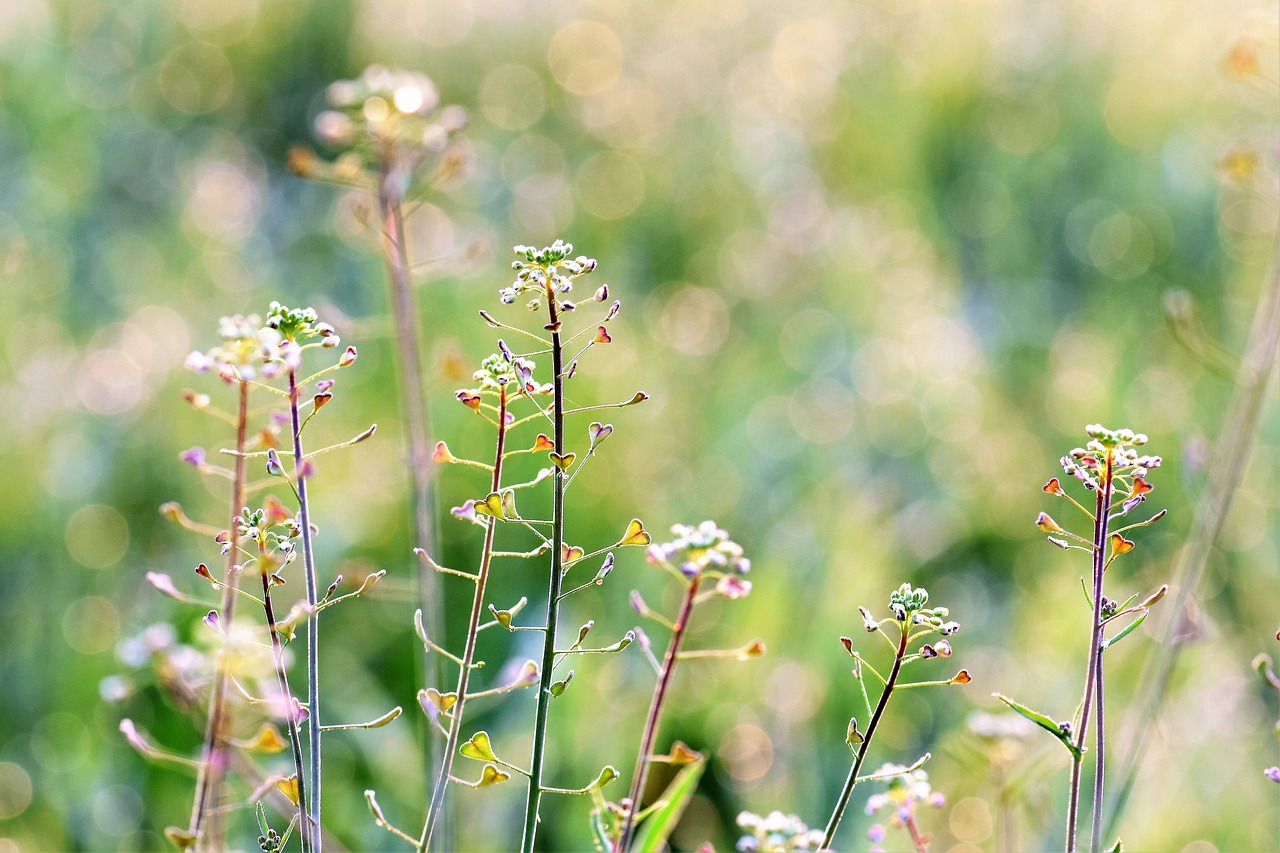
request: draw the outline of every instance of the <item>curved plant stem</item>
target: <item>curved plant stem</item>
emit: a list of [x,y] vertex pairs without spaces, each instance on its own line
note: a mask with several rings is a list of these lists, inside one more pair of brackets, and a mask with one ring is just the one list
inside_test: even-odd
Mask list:
[[[222,781],[228,765],[225,742],[227,725],[228,649],[229,639],[225,639],[219,656],[209,702],[209,708],[195,795],[190,824],[190,833],[196,837],[197,850],[219,850],[223,848],[220,797]],[[229,501],[228,551],[223,581],[221,612],[225,624],[231,626],[238,597],[239,574],[236,563],[239,549],[237,517],[243,502],[246,462],[245,453],[250,385],[240,382],[232,486]]]
[[286,708],[287,728],[295,771],[298,798],[297,803],[300,822],[300,840],[304,853],[309,853],[315,849],[312,833],[306,830],[309,820],[305,761],[295,713],[295,705],[284,662],[283,648],[277,628],[271,596],[271,574],[263,569],[261,573],[263,593],[263,604],[270,637],[278,688]]
[[306,595],[310,614],[306,623],[307,629],[306,657],[308,692],[307,738],[310,767],[311,809],[300,830],[303,834],[311,837],[312,850],[319,853],[321,849],[320,823],[321,811],[321,733],[318,668],[318,587],[310,520],[307,486],[307,477],[302,475],[304,457],[299,410],[299,389],[295,370],[289,370],[289,392],[294,460],[294,472],[299,503]]
[[[479,626],[483,615],[483,604],[492,556],[495,531],[498,521],[490,517],[486,530],[480,564],[476,579],[472,607],[456,690],[456,701],[452,709],[452,719],[440,768],[433,792],[427,817],[417,848],[424,851],[430,848],[433,832],[440,814],[459,739],[465,707],[470,673],[474,659]],[[499,389],[496,449],[491,482],[491,492],[498,492],[500,488],[506,433],[506,411],[507,407],[506,386]]]
[[[555,659],[555,647],[563,574],[565,473],[557,464],[553,481],[553,514],[548,607],[545,627],[544,644],[535,716],[533,749],[530,771],[530,784],[526,806],[525,821],[521,849],[523,853],[532,853],[537,830],[546,742],[547,719]],[[565,452],[564,435],[563,354],[555,296],[550,284],[554,277],[549,276],[546,295],[552,338],[553,383],[553,440],[555,453],[562,456]]]
[[1280,355],[1280,229],[1273,252],[1270,280],[1261,292],[1248,343],[1237,374],[1236,389],[1208,468],[1208,481],[1203,499],[1195,502],[1196,512],[1186,546],[1182,549],[1170,588],[1176,592],[1161,640],[1155,647],[1155,660],[1144,669],[1147,674],[1139,704],[1138,722],[1119,774],[1118,791],[1105,824],[1112,834],[1124,813],[1139,772],[1149,736],[1160,717],[1176,662],[1189,636],[1191,599],[1197,594],[1215,544],[1219,540],[1256,439],[1267,389]]
[[665,701],[678,657],[679,650],[685,635],[700,584],[701,576],[696,574],[689,583],[662,666],[646,720],[629,795],[629,801],[624,815],[618,840],[614,848],[615,853],[622,853],[628,849],[634,831],[635,817],[640,809],[640,802],[648,774],[653,747]]
[[[389,172],[389,154],[379,171],[377,192],[382,224],[382,254],[385,262],[395,336],[397,372],[399,376],[401,409],[406,426],[405,449],[411,481],[411,504],[414,544],[430,553],[434,552],[434,504],[432,488],[433,466],[428,438],[429,410],[424,388],[421,357],[421,336],[404,225],[405,221],[400,194],[394,187]],[[424,625],[443,625],[441,586],[435,571],[419,567],[419,605],[423,612]],[[420,660],[425,687],[440,687],[445,681],[444,663],[440,656],[424,654]],[[437,743],[429,730],[424,729],[424,762],[428,772],[442,762]]]
[[849,774],[826,828],[820,849],[830,849],[837,829],[857,781],[858,775],[873,737],[892,693],[901,670],[903,659],[906,654],[909,635],[906,623],[898,623],[901,634],[892,668],[860,744]]
[[[1066,852],[1073,853],[1077,850],[1077,832],[1084,747],[1095,695],[1099,691],[1098,682],[1101,670],[1102,612],[1103,578],[1105,567],[1112,483],[1113,450],[1107,449],[1104,472],[1097,490],[1093,543],[1092,590],[1093,609],[1090,636],[1090,648],[1084,693],[1072,761],[1066,833]],[[1099,755],[1098,777],[1104,771]]]

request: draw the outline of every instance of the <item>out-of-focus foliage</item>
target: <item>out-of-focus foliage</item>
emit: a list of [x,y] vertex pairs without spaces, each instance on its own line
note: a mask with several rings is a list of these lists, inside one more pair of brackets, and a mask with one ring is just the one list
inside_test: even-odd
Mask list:
[[[410,221],[428,339],[435,436],[471,456],[484,442],[452,395],[494,345],[475,310],[492,307],[509,277],[509,246],[568,238],[600,261],[628,306],[589,377],[591,399],[653,395],[625,418],[569,508],[574,540],[607,542],[634,509],[653,528],[713,517],[752,555],[754,594],[721,614],[713,602],[691,632],[701,646],[760,635],[770,655],[739,667],[686,665],[662,736],[711,753],[710,765],[671,840],[678,849],[734,843],[738,813],[781,810],[820,827],[849,764],[844,737],[854,689],[837,636],[861,629],[856,608],[906,581],[928,587],[964,625],[970,688],[905,694],[878,736],[873,765],[933,751],[928,780],[948,804],[919,818],[947,850],[1056,845],[1067,782],[1062,752],[1000,717],[993,690],[1059,709],[1078,701],[1086,652],[1075,555],[1047,547],[1032,523],[1057,459],[1092,421],[1143,430],[1167,461],[1155,503],[1171,513],[1108,582],[1121,595],[1164,583],[1188,528],[1270,257],[1276,222],[1276,5],[1248,0],[1201,4],[1000,2],[660,0],[654,3],[372,0],[3,0],[0,9],[0,467],[9,491],[0,518],[0,850],[161,849],[163,826],[185,822],[193,779],[139,759],[116,730],[127,715],[172,751],[194,751],[200,734],[137,664],[145,638],[209,648],[199,615],[146,586],[147,570],[184,574],[217,547],[167,524],[156,509],[170,499],[217,526],[224,508],[177,454],[226,439],[182,402],[184,355],[213,345],[220,314],[262,312],[271,299],[317,306],[361,352],[361,371],[321,428],[336,442],[377,421],[380,433],[355,453],[322,458],[312,492],[322,574],[387,568],[380,597],[327,614],[323,656],[332,719],[362,720],[414,698],[413,572],[384,289],[362,198],[291,177],[283,163],[292,143],[310,143],[326,85],[376,62],[427,72],[447,102],[468,106],[468,178],[427,201]],[[1275,698],[1251,675],[1249,659],[1276,642],[1280,434],[1273,392],[1265,403],[1259,442],[1198,601],[1199,619],[1121,833],[1130,849],[1266,849],[1277,838],[1276,792],[1261,770],[1276,763]],[[327,738],[325,821],[353,850],[386,847],[359,793],[376,780],[387,816],[414,825],[426,804],[410,715],[389,727]],[[549,780],[589,778],[604,761],[628,769],[652,682],[639,654],[606,659],[555,703]],[[515,844],[523,791],[512,785],[451,794],[460,848],[505,849]],[[634,623],[623,588],[660,596],[661,581],[630,555],[604,587],[566,605],[598,614],[600,635],[619,636]],[[1109,658],[1109,715],[1117,744],[1135,722],[1123,713],[1167,614],[1158,614]],[[550,797],[541,838],[548,850],[589,846],[586,802]],[[474,710],[477,724],[527,732],[532,696]],[[462,564],[477,552],[477,531],[446,520],[442,563]],[[440,478],[442,507],[479,494],[484,486],[456,467]],[[860,787],[841,837],[857,850],[870,823]],[[494,577],[493,597],[513,600],[537,581],[512,571]],[[531,651],[487,636],[480,655],[522,661]],[[462,632],[467,589],[451,588],[449,636]],[[256,837],[248,810],[232,830]]]

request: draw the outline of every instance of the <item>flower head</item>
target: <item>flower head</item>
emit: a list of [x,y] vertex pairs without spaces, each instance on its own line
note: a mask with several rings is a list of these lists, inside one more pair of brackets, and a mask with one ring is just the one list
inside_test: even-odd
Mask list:
[[764,853],[790,853],[794,851],[815,851],[821,847],[823,831],[809,829],[797,816],[774,811],[764,817],[744,810],[737,818],[737,824],[749,833],[740,838],[735,846],[738,851],[760,851]]

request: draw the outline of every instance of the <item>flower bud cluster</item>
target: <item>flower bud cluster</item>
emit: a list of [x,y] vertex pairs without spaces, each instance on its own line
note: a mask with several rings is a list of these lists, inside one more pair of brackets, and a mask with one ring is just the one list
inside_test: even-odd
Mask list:
[[256,509],[245,507],[235,520],[239,537],[257,544],[262,553],[274,555],[280,564],[292,563],[297,557],[297,544],[302,532],[300,516],[290,515],[280,503],[270,498],[266,506]]
[[[904,624],[909,622],[913,625],[927,625],[945,636],[949,636],[959,631],[960,624],[947,620],[949,609],[944,607],[925,608],[930,596],[925,588],[912,588],[909,583],[904,583],[891,594],[889,608],[897,621]],[[868,617],[864,612],[864,622]]]
[[500,388],[513,384],[519,389],[514,393],[540,394],[545,395],[553,393],[553,385],[549,383],[538,384],[532,377],[537,366],[532,359],[514,356],[511,351],[503,346],[503,352],[491,354],[482,361],[481,368],[473,374],[473,379],[479,385],[476,389],[466,391],[468,398],[484,392],[497,392]]
[[794,851],[815,851],[820,849],[823,838],[823,830],[808,828],[799,817],[774,811],[765,817],[744,810],[737,818],[737,824],[749,833],[740,838],[734,847],[739,851],[755,853],[790,853]]
[[1150,470],[1160,467],[1163,459],[1159,456],[1140,454],[1137,449],[1148,442],[1148,436],[1128,429],[1110,430],[1099,424],[1093,424],[1086,427],[1086,434],[1091,438],[1084,447],[1076,447],[1059,460],[1065,473],[1078,479],[1092,492],[1100,487],[1099,477],[1106,465],[1106,457],[1110,455],[1113,476],[1130,476],[1141,481]]
[[323,345],[327,347],[337,347],[339,340],[331,324],[319,322],[317,312],[311,307],[291,309],[274,300],[269,307],[266,324],[266,328],[275,331],[283,341],[299,344],[318,335],[323,338]]
[[[558,239],[551,246],[540,249],[524,245],[514,246],[514,253],[521,258],[513,262],[512,267],[517,274],[512,285],[499,291],[501,300],[504,304],[511,304],[521,295],[527,293],[534,294],[528,306],[535,311],[540,306],[542,298],[556,299],[558,294],[569,293],[572,289],[572,280],[595,271],[597,260],[584,256],[571,257],[573,245]],[[573,303],[559,302],[559,307],[567,310]]]

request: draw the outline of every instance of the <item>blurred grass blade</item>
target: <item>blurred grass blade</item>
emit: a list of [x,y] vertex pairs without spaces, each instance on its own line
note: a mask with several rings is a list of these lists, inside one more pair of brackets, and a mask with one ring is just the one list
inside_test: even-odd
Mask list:
[[631,849],[640,853],[656,853],[664,848],[668,838],[678,822],[686,806],[696,790],[698,782],[706,766],[706,762],[704,758],[685,766],[676,776],[665,791],[661,800],[662,805],[653,811],[636,832],[635,840]]

